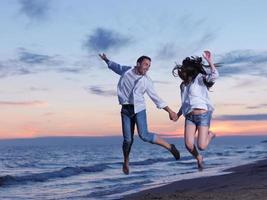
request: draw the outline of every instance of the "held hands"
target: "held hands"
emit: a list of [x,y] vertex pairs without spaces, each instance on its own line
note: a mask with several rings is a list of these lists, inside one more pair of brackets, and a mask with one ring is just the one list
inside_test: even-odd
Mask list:
[[174,122],[178,120],[178,118],[177,113],[176,113],[172,111],[171,112],[170,110],[169,115],[170,120],[174,121]]
[[177,121],[178,119],[178,117],[176,113],[171,109],[167,106],[163,108],[165,109],[164,110],[168,112],[169,116],[169,119],[173,121]]

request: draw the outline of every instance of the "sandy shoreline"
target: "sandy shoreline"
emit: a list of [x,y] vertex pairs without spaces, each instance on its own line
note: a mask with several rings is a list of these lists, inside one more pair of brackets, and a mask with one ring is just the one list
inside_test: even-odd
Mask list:
[[146,200],[150,199],[157,200],[221,200],[267,200],[267,159],[250,164],[244,165],[226,170],[234,173],[210,177],[206,177],[179,181],[160,187],[147,190],[134,194],[123,197],[122,199],[133,200]]

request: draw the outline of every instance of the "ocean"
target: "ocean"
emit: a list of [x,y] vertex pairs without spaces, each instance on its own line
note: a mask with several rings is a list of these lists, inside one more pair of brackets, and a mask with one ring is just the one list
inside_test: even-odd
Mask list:
[[183,138],[168,138],[169,143],[174,143],[181,152],[181,159],[177,162],[168,151],[159,146],[146,143],[136,137],[130,157],[130,175],[124,175],[121,170],[122,164],[122,151],[121,147],[122,137],[61,137],[26,139],[4,140],[0,140],[0,199],[31,200],[73,199],[85,199],[94,200],[103,199],[107,200],[112,199],[119,199],[126,195],[179,180],[207,176],[211,176],[226,173],[222,170],[232,167],[253,162],[267,157],[267,136],[229,136],[227,137],[216,137],[205,152],[201,152],[204,157],[205,167],[204,171],[198,171],[195,161],[185,148],[183,142]]

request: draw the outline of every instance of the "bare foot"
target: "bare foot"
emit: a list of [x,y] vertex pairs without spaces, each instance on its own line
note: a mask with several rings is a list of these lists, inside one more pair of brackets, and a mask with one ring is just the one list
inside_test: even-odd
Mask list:
[[209,132],[210,140],[214,139],[216,136],[216,134],[210,131]]
[[129,173],[129,164],[127,163],[123,163],[123,169],[122,169],[124,173],[124,174],[128,175]]
[[204,169],[204,165],[203,158],[200,154],[197,158],[197,163],[199,171],[202,171]]

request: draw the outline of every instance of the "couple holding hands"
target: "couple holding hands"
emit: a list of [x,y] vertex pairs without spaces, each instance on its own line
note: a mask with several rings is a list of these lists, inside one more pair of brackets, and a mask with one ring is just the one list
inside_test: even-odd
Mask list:
[[[157,94],[153,86],[153,82],[147,74],[151,64],[151,58],[147,56],[142,56],[138,58],[135,67],[121,65],[108,59],[105,54],[99,54],[100,58],[105,61],[109,68],[120,76],[117,88],[117,92],[119,103],[122,107],[121,112],[123,139],[123,143],[122,147],[124,156],[123,171],[125,174],[129,174],[129,156],[134,138],[134,130],[136,125],[138,134],[143,141],[159,145],[165,148],[174,156],[176,160],[180,160],[180,154],[174,144],[170,144],[166,141],[157,135],[148,131],[147,124],[146,109],[144,96],[145,92],[149,96],[159,109],[163,109],[168,112],[170,120],[177,121],[182,114],[185,118],[185,122],[184,139],[186,148],[194,157],[197,161],[198,168],[203,170],[203,157],[199,154],[198,149],[202,150],[206,149],[211,140],[216,136],[209,130],[211,117],[214,109],[211,104],[208,93],[210,88],[218,77],[218,72],[212,61],[212,57],[210,51],[204,51],[203,57],[208,63],[208,65],[204,65],[201,57],[188,57],[183,60],[182,64],[174,67],[172,72],[174,76],[178,76],[183,80],[180,86],[181,94],[181,106],[178,113],[174,112]],[[197,148],[195,145],[195,135],[197,131]]]

